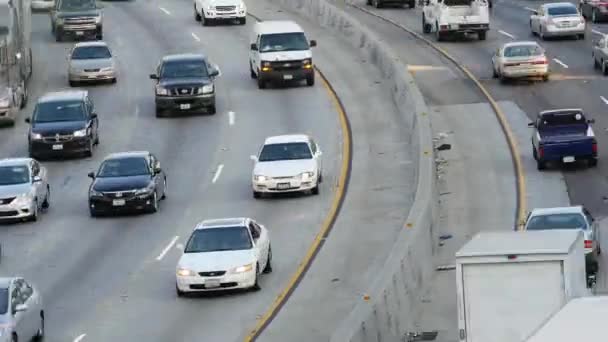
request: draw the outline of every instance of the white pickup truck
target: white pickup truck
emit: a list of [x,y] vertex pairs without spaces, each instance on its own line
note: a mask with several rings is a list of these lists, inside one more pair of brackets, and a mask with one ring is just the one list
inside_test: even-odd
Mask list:
[[430,33],[434,31],[438,41],[442,41],[448,36],[457,33],[477,33],[480,40],[485,40],[487,31],[489,30],[489,4],[487,0],[424,0],[422,23],[422,28],[424,33]]

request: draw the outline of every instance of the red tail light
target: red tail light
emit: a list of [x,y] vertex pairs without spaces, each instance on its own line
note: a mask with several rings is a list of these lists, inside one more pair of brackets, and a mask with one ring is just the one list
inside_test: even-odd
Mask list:
[[545,59],[541,59],[543,60],[537,60],[531,63],[534,64],[539,65],[539,64],[541,65],[548,64],[548,61]]
[[597,142],[594,141],[592,145],[592,152],[595,154],[597,154],[598,149],[597,148]]
[[538,150],[538,155],[541,160],[544,156],[544,149],[541,145]]
[[585,240],[584,243],[584,247],[587,248],[592,248],[593,244],[592,240]]

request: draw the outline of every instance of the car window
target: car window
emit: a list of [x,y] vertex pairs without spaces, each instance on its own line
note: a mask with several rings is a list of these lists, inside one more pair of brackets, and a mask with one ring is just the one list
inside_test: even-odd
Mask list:
[[266,161],[289,160],[311,159],[312,157],[311,151],[309,146],[305,141],[300,143],[292,143],[270,144],[265,145],[260,153],[259,160],[263,162]]
[[571,213],[567,214],[553,214],[532,216],[529,221],[526,227],[527,230],[538,230],[561,229],[587,229],[587,225],[583,216],[578,213]]
[[152,171],[154,169],[156,165],[160,166],[160,164],[154,155],[150,154],[150,165],[149,165]]
[[588,223],[591,224],[594,222],[594,219],[592,215],[586,210],[583,210],[584,214],[587,219]]
[[85,100],[88,107],[88,109],[90,113],[94,112],[94,105],[92,101],[91,101],[89,97],[86,97],[86,100]]
[[8,166],[0,167],[0,186],[4,185],[8,185],[25,184],[31,182],[30,173],[28,166],[22,165],[18,166]]
[[196,253],[220,251],[247,250],[253,247],[250,235],[246,227],[240,226],[236,227],[209,228],[203,229],[198,229],[193,232],[187,243],[184,253]]
[[251,236],[255,239],[259,238],[261,233],[261,229],[254,223],[252,221],[249,225]]
[[291,33],[287,33],[265,34],[261,36],[259,48],[260,53],[261,52],[296,51],[307,50],[309,49],[309,44],[303,32],[293,32]]
[[6,314],[8,310],[9,304],[9,289],[7,288],[0,288],[0,315]]
[[541,119],[540,126],[546,127],[566,126],[575,125],[586,124],[584,114],[578,111],[574,111],[570,112],[565,112],[550,114],[544,114]]
[[199,60],[190,60],[168,61],[164,62],[161,68],[160,74],[160,78],[183,78],[188,77],[205,78],[209,76],[208,71],[205,60],[201,59]]
[[311,139],[310,143],[310,147],[312,154],[316,154],[317,150],[317,146],[314,140]]
[[527,44],[525,45],[521,45],[509,46],[505,48],[504,53],[504,57],[520,57],[539,56],[543,54],[542,48],[537,45]]
[[73,50],[71,58],[74,60],[103,59],[108,59],[112,57],[110,50],[105,46],[85,46],[81,47],[77,47]]
[[566,16],[577,15],[578,13],[576,7],[572,6],[556,6],[554,7],[549,7],[547,10],[549,16]]
[[145,157],[127,157],[123,158],[109,159],[103,162],[97,174],[98,177],[123,177],[143,175],[150,175],[150,170]]
[[97,8],[95,0],[62,0],[58,6],[59,10],[65,11],[88,10],[93,10]]
[[83,101],[78,100],[76,101],[55,101],[38,103],[34,110],[33,121],[38,123],[68,121],[81,121],[86,120],[86,114]]

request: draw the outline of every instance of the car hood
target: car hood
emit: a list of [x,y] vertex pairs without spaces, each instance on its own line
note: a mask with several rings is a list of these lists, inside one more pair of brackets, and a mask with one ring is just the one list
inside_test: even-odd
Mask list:
[[23,184],[19,184],[11,185],[0,186],[0,198],[16,197],[20,195],[29,193],[31,189],[31,184],[27,183]]
[[253,249],[248,250],[230,251],[205,252],[203,253],[184,253],[178,263],[178,268],[183,268],[198,272],[227,271],[233,268],[255,262],[255,255]]
[[70,60],[70,67],[77,70],[92,69],[98,69],[112,67],[114,66],[113,59],[111,58],[103,59],[74,59]]
[[277,61],[300,60],[313,57],[310,50],[299,50],[297,51],[291,51],[269,52],[265,52],[261,51],[260,54],[261,60],[270,62]]
[[188,86],[194,87],[198,87],[210,84],[213,82],[208,78],[186,77],[184,78],[173,78],[161,79],[159,83],[162,87]]
[[95,9],[87,10],[66,10],[60,9],[58,12],[57,16],[60,18],[64,18],[83,17],[89,17],[96,16],[100,15],[100,11]]
[[86,127],[86,121],[63,121],[59,122],[45,122],[41,123],[36,121],[32,126],[32,132],[37,133],[44,135],[59,134],[72,134],[74,131],[82,129]]
[[149,175],[142,175],[140,176],[116,177],[102,177],[94,179],[93,188],[96,191],[104,192],[123,191],[138,189],[141,189],[146,187],[153,181]]
[[241,0],[212,0],[211,3],[211,5],[216,6],[237,6],[243,1]]
[[279,161],[257,162],[252,173],[255,175],[261,175],[269,177],[285,177],[296,176],[303,172],[310,171],[316,171],[316,165],[314,159],[304,159],[300,160],[285,160]]

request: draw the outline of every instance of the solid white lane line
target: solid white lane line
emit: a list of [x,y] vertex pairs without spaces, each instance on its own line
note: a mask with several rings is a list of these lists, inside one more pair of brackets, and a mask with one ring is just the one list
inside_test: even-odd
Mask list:
[[158,261],[162,260],[162,259],[168,252],[173,246],[179,238],[179,236],[175,236],[170,242],[163,250],[156,259]]
[[170,15],[172,14],[166,9],[162,7],[159,7],[159,9],[165,13],[165,14]]
[[536,11],[536,9],[533,9],[529,7],[525,7],[523,8],[529,11],[533,11],[532,12]]
[[600,96],[600,98],[607,106],[608,104],[608,98],[607,100],[604,96]]
[[82,334],[80,335],[74,339],[74,342],[79,342],[83,340],[86,335],[87,334]]
[[568,68],[568,65],[567,65],[558,59],[557,58],[553,58],[554,61],[562,66],[562,67],[567,68]]
[[222,165],[221,163],[218,167],[216,172],[212,180],[212,183],[216,183],[216,182],[219,178],[224,167],[223,163]]
[[229,111],[231,112],[228,112],[229,120],[229,125],[231,125],[231,126],[235,124],[235,113],[233,111]]
[[513,39],[517,38],[516,37],[512,35],[511,34],[501,30],[498,30],[498,32]]
[[201,42],[199,41],[201,41],[199,37],[193,32],[191,32],[192,37],[197,41]]

